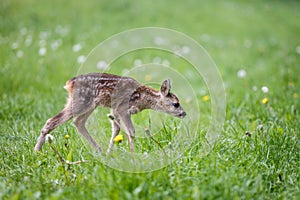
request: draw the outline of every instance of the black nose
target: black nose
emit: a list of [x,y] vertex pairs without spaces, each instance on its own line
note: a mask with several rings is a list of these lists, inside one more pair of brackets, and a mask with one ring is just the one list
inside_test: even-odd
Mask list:
[[178,115],[183,118],[184,117],[186,116],[186,112],[183,112]]

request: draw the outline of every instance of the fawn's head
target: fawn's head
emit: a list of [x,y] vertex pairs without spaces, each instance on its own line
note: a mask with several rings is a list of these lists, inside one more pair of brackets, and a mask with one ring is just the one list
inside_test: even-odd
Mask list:
[[179,99],[174,94],[170,92],[171,88],[171,83],[169,79],[166,79],[162,84],[160,90],[160,98],[157,103],[157,108],[158,106],[159,111],[164,112],[171,115],[176,117],[183,118],[186,116],[186,113],[181,106],[179,102]]

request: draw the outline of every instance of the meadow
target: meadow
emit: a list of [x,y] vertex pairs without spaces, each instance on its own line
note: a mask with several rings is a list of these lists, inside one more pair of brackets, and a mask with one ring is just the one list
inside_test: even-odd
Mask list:
[[[0,5],[0,190],[0,199],[250,199],[300,199],[300,127],[299,123],[300,93],[300,22],[300,1],[287,1],[271,0],[239,1],[235,0],[217,1],[130,1],[91,0],[84,3],[77,1],[41,1],[1,0]],[[66,81],[77,74],[80,67],[85,58],[96,45],[113,35],[126,30],[142,27],[164,27],[184,33],[202,45],[217,66],[223,81],[226,93],[226,119],[219,139],[205,157],[201,153],[208,122],[200,122],[199,127],[188,127],[197,130],[197,137],[175,161],[161,169],[145,173],[129,173],[113,169],[96,159],[83,144],[75,128],[71,123],[67,123],[54,130],[52,134],[55,138],[51,144],[46,143],[40,153],[34,152],[34,146],[40,131],[46,120],[61,110],[66,98],[66,92],[63,88]],[[160,56],[163,60],[166,56],[169,64],[184,71],[188,63],[164,52],[148,51],[141,51],[136,54],[150,61]],[[210,95],[202,82],[195,94],[203,115],[210,115]],[[137,140],[136,147],[145,151],[159,146],[148,140]],[[126,58],[118,60],[115,64],[126,67],[136,64],[136,55],[130,55]],[[70,161],[87,160],[89,162],[71,165],[61,161],[51,147],[55,148],[62,156]],[[100,124],[102,129],[110,135],[110,126],[109,121]],[[165,131],[171,135],[175,124],[172,120],[166,127]],[[173,137],[155,138],[162,144]],[[143,118],[136,117],[134,123],[143,123]],[[128,148],[125,140],[119,147]]]

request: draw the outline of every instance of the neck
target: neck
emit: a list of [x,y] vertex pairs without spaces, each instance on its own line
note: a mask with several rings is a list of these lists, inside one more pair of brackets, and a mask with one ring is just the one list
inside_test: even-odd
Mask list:
[[131,106],[135,106],[139,111],[141,111],[145,109],[151,109],[155,110],[157,103],[158,98],[159,100],[160,93],[157,91],[149,87],[145,86],[140,86],[133,94],[131,100]]

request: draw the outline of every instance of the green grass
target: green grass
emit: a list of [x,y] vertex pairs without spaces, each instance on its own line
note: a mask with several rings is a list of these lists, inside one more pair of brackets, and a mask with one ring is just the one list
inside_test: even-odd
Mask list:
[[[300,127],[299,122],[300,76],[300,33],[299,14],[300,5],[299,1],[190,1],[129,1],[90,1],[84,4],[77,1],[37,1],[5,0],[0,2],[0,145],[0,199],[191,199],[300,199]],[[82,143],[74,127],[69,122],[53,131],[56,140],[52,144],[64,157],[74,161],[84,159],[90,162],[69,166],[62,164],[47,143],[40,154],[34,153],[33,148],[40,130],[47,119],[57,113],[65,103],[66,93],[63,88],[65,81],[76,74],[79,67],[77,61],[78,55],[87,55],[93,47],[111,35],[133,28],[146,26],[158,26],[174,29],[190,36],[203,45],[215,62],[219,69],[226,88],[227,114],[221,138],[210,153],[204,157],[200,155],[205,125],[201,123],[197,140],[172,164],[160,170],[148,173],[132,174],[111,169],[92,157]],[[202,92],[206,87],[200,86],[197,95],[203,114],[210,114],[210,103],[202,101]],[[47,51],[45,56],[38,55],[44,31],[50,34],[45,38]],[[151,146],[157,148],[153,142],[140,141],[135,145],[144,150]],[[118,63],[128,67],[133,64],[131,59],[121,59]],[[72,52],[72,46],[81,42],[84,47],[78,52]],[[237,71],[244,68],[248,74],[242,79],[237,77]],[[178,59],[169,57],[172,65],[186,65]],[[52,50],[50,45],[56,42],[62,43],[56,50]],[[270,90],[266,94],[261,91],[261,86],[267,86]],[[153,59],[157,54],[150,51],[146,58]],[[266,105],[261,102],[266,96],[270,102]],[[103,130],[111,130],[107,122]],[[67,133],[71,136],[68,141],[64,137]],[[168,124],[168,128],[172,129],[172,124]],[[246,135],[247,130],[252,136]],[[64,36],[63,30],[68,30]]]

